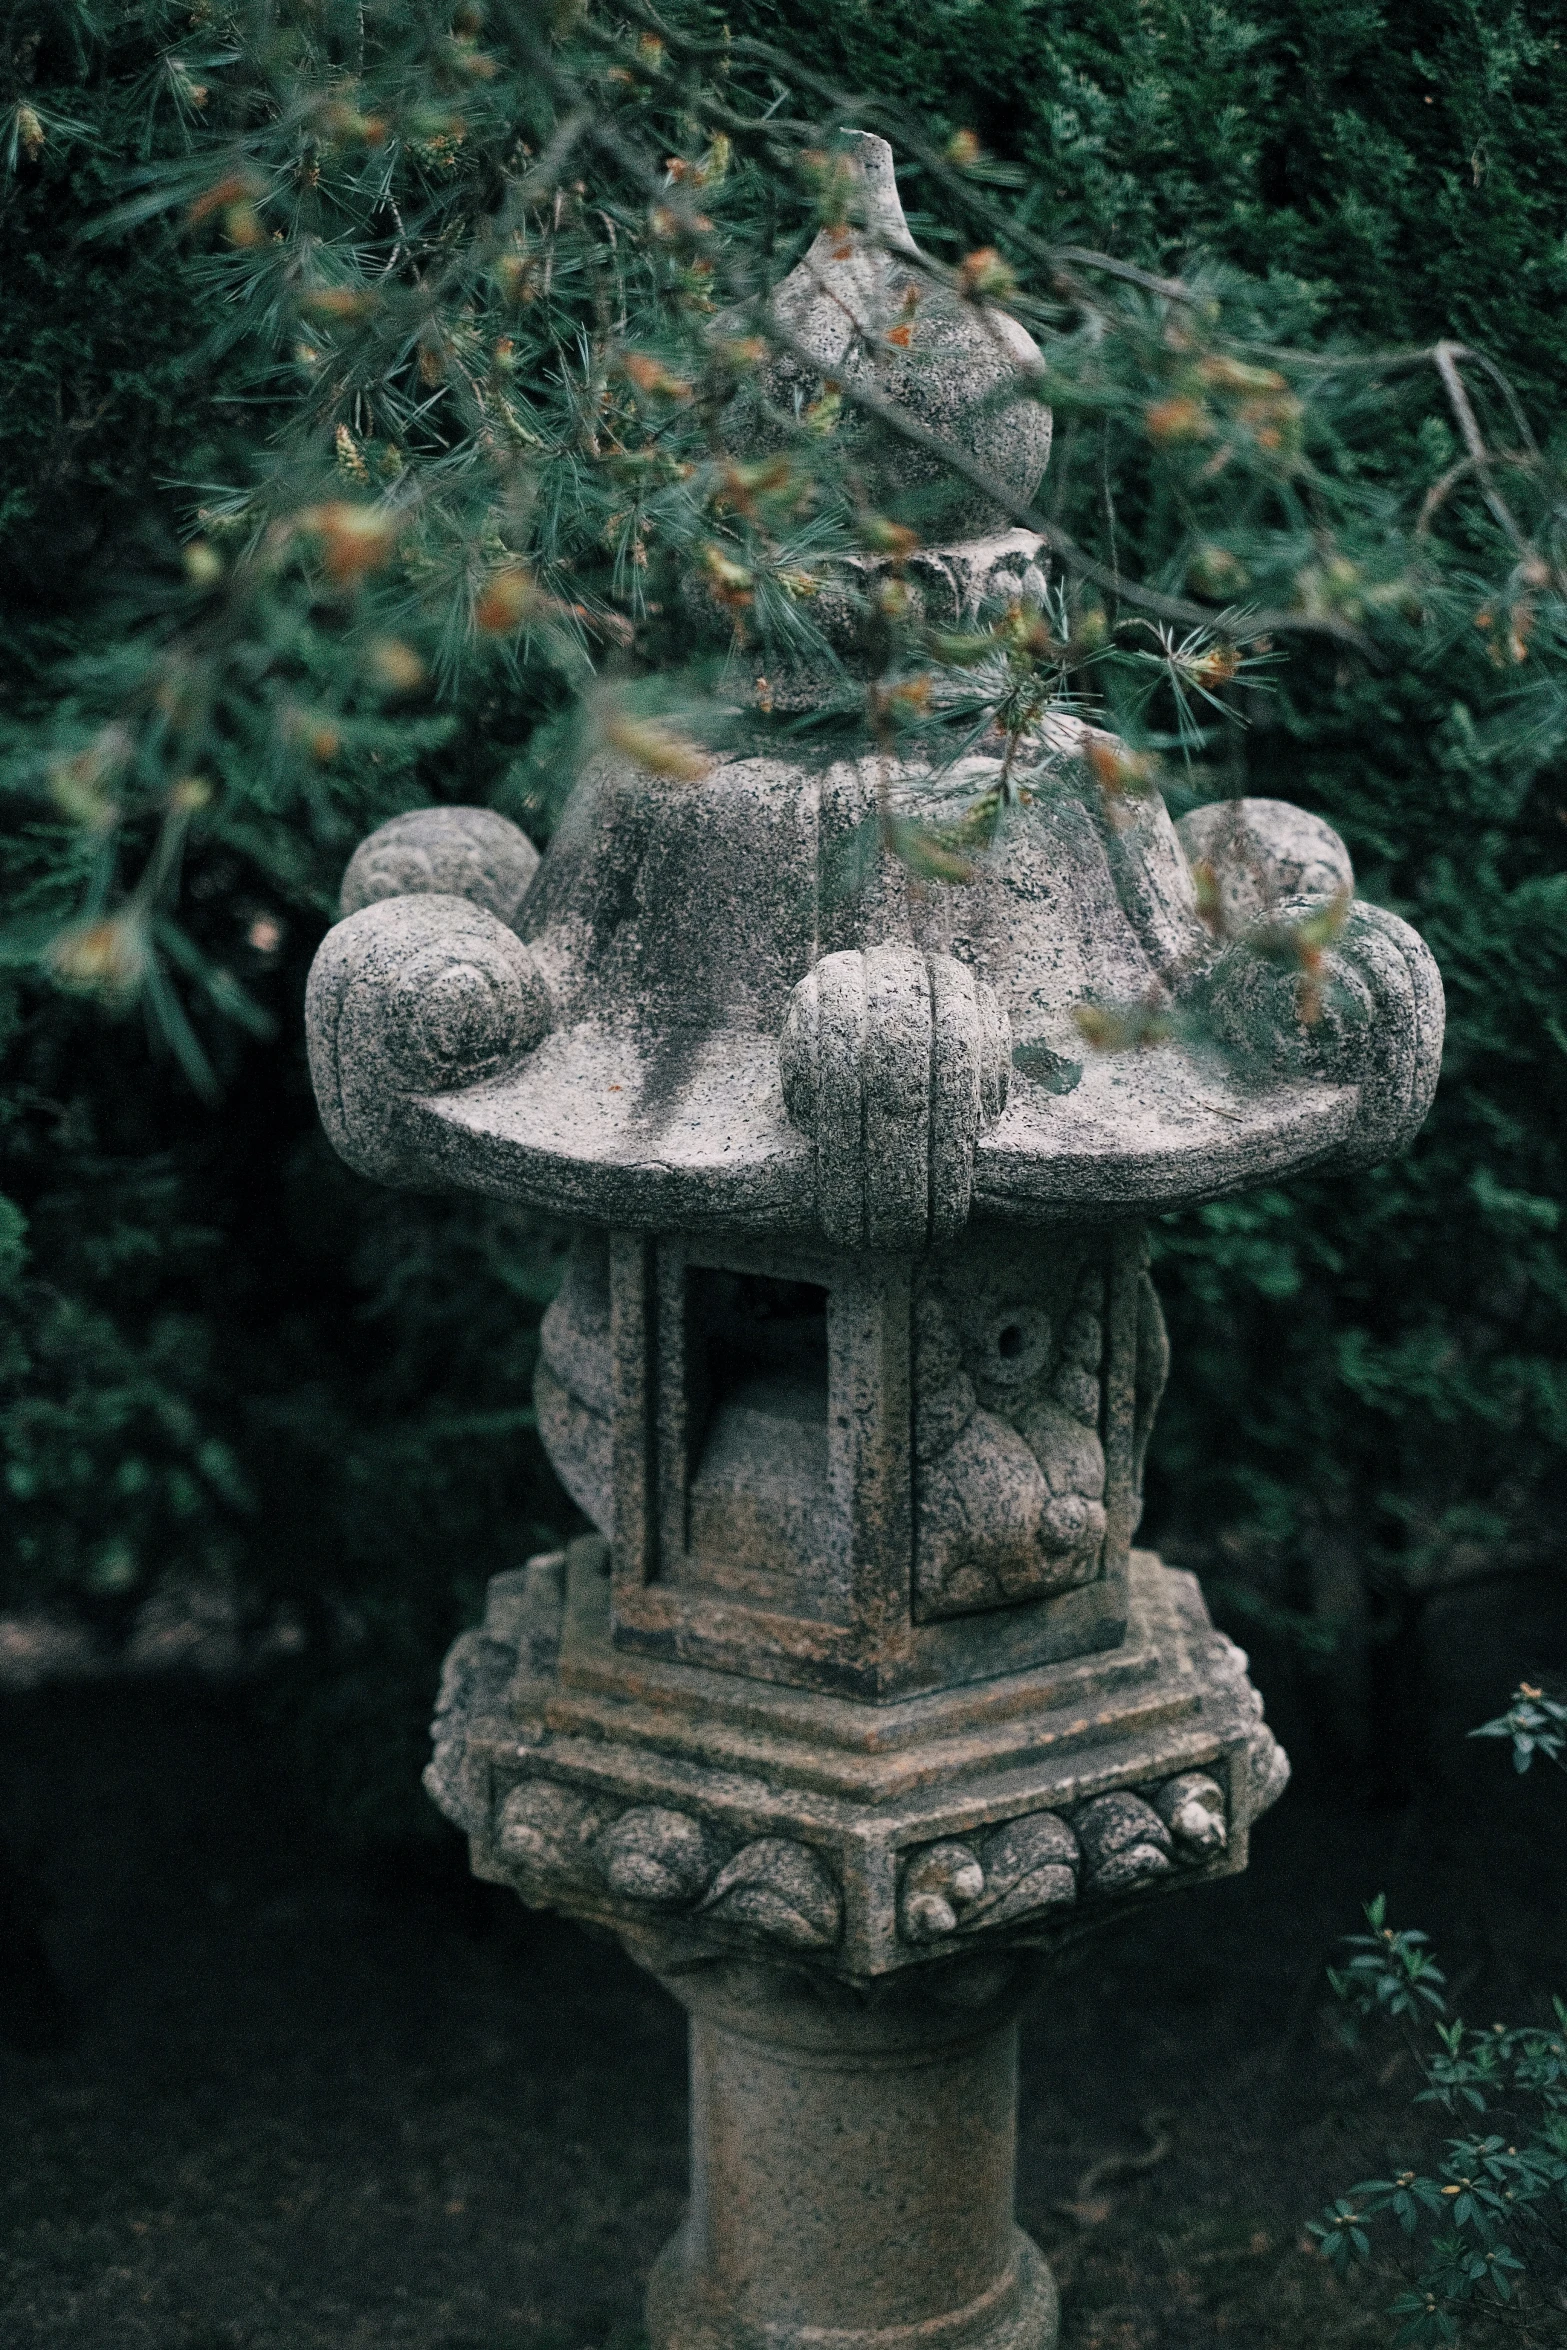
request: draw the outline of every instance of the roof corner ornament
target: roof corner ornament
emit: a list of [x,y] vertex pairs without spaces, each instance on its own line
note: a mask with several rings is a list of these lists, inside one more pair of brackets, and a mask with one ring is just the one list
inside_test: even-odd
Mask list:
[[793,988],[779,1046],[783,1096],[791,1118],[815,1143],[817,1215],[825,1238],[835,1247],[915,1251],[962,1230],[972,1202],[974,1152],[981,1131],[995,1124],[1005,1107],[1010,1061],[1009,1025],[993,989],[962,962],[893,940],[869,948],[840,950],[821,957]]

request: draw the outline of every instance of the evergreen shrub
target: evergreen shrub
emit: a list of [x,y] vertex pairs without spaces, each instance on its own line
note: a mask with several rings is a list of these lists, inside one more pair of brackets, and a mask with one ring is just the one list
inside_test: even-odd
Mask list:
[[[131,707],[244,539],[246,500],[369,495],[405,459],[384,433],[343,424],[278,322],[298,293],[263,284],[243,185],[228,193],[226,240],[185,226],[210,190],[235,45],[259,20],[215,9],[56,5],[9,14],[6,341],[18,371],[4,413],[0,537],[15,586],[4,619],[8,1055],[0,1102],[8,1517],[0,1570],[7,1605],[70,1602],[113,1633],[169,1574],[229,1579],[250,1619],[304,1631],[285,1714],[356,1819],[407,1821],[434,1658],[495,1567],[570,1524],[530,1432],[531,1330],[560,1258],[560,1234],[486,1203],[388,1199],[335,1166],[317,1132],[299,1041],[302,981],[351,842],[382,817],[426,799],[489,800],[547,827],[537,776],[563,757],[582,647],[531,665],[418,638],[428,688],[383,692],[330,604],[276,594],[261,668],[230,665],[193,805],[164,777],[115,834],[178,898],[134,973],[60,959],[82,906],[109,905],[97,753],[107,712]],[[1566,1266],[1561,1230],[1567,838],[1556,619],[1488,605],[1495,549],[1447,476],[1464,455],[1451,412],[1395,376],[1323,413],[1347,531],[1437,500],[1456,620],[1423,630],[1374,605],[1382,581],[1306,537],[1291,591],[1342,627],[1236,687],[1245,724],[1205,729],[1175,787],[1290,796],[1327,814],[1350,842],[1364,890],[1414,919],[1442,962],[1452,1026],[1445,1083],[1431,1124],[1404,1161],[1351,1180],[1308,1180],[1170,1220],[1157,1240],[1179,1368],[1155,1446],[1151,1530],[1206,1541],[1233,1607],[1329,1641],[1455,1574],[1542,1557],[1567,1462]],[[830,12],[750,1],[681,25],[773,41],[805,69],[930,126],[903,178],[923,236],[955,255],[948,140],[978,134],[976,175],[1026,235],[1212,281],[1254,342],[1386,350],[1456,336],[1504,369],[1553,480],[1567,266],[1566,51],[1551,7],[1290,0],[1258,17],[1210,4],[848,5]],[[1123,427],[1147,396],[1131,360],[1127,380],[1063,403],[1045,501],[1058,523],[1125,573],[1178,593],[1190,576],[1182,501]],[[285,478],[300,413],[316,416],[326,469],[307,490]],[[420,165],[433,216],[453,165],[436,126]],[[1343,640],[1374,619],[1391,634],[1373,659]],[[1496,392],[1487,426],[1510,446],[1518,431]],[[731,199],[755,238],[755,181]]]
[[[1297,653],[1275,691],[1256,697],[1223,787],[1290,799],[1326,815],[1350,845],[1361,889],[1417,925],[1442,966],[1449,1020],[1443,1082],[1429,1125],[1404,1159],[1352,1178],[1302,1179],[1165,1221],[1155,1245],[1176,1368],[1153,1443],[1148,1534],[1189,1546],[1240,1621],[1294,1636],[1350,1676],[1356,1642],[1398,1632],[1431,1589],[1507,1566],[1562,1564],[1557,1522],[1567,1493],[1567,775],[1557,742],[1515,724],[1529,663],[1499,666],[1475,629],[1379,670],[1324,650]],[[1170,270],[1205,252],[1294,295],[1323,338],[1388,349],[1457,337],[1505,368],[1541,440],[1560,442],[1567,359],[1567,160],[1557,131],[1567,104],[1567,27],[1547,0],[1496,8],[1464,0],[1286,0],[1266,7],[1110,0],[895,0],[816,13],[782,0],[749,0],[729,21],[770,34],[819,70],[918,107],[937,137],[964,126],[1021,169],[1049,234]],[[1390,415],[1377,462],[1390,490],[1424,489],[1460,452],[1442,421]]]

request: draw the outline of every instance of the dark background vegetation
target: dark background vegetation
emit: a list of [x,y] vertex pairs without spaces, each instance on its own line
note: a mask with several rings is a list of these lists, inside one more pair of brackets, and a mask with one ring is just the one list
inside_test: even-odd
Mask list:
[[[390,1198],[337,1166],[318,1132],[303,1066],[302,981],[353,836],[420,797],[494,798],[530,729],[525,696],[488,682],[431,725],[385,734],[309,837],[282,828],[192,845],[187,902],[199,941],[266,1005],[271,1035],[206,1021],[222,1097],[203,1103],[154,1037],[13,972],[0,972],[0,1251],[5,1511],[0,1601],[78,1610],[111,1642],[170,1576],[227,1587],[251,1630],[284,1623],[295,1654],[271,1696],[340,1827],[411,1832],[424,1817],[414,1769],[436,1657],[493,1570],[571,1523],[528,1421],[533,1328],[562,1237],[494,1205]],[[1244,785],[1322,810],[1351,843],[1363,889],[1414,919],[1441,961],[1451,1018],[1444,1083],[1428,1129],[1400,1163],[1352,1178],[1309,1179],[1169,1220],[1157,1243],[1177,1366],[1152,1465],[1148,1533],[1202,1566],[1227,1613],[1302,1661],[1334,1750],[1396,1768],[1410,1706],[1399,1682],[1426,1596],[1469,1577],[1556,1570],[1567,1457],[1567,1263],[1560,1215],[1567,1108],[1567,777],[1489,744],[1486,718],[1514,688],[1476,637],[1422,666],[1379,671],[1320,646],[1297,652],[1278,691],[1253,697]],[[824,10],[743,0],[727,16],[844,81],[905,96],[942,132],[966,126],[1038,181],[1040,226],[1167,269],[1200,249],[1299,290],[1321,329],[1390,346],[1454,333],[1506,367],[1542,439],[1557,433],[1567,362],[1567,37],[1555,7],[1444,0],[1283,0],[1262,12],[1170,0],[881,0]],[[174,15],[108,9],[94,38],[75,9],[12,9],[0,40],[11,83],[91,130],[18,158],[3,195],[5,256],[0,751],[26,766],[71,658],[115,637],[125,585],[172,558],[201,485],[270,423],[204,355],[215,323],[214,279],[173,228],[80,242],[147,150],[148,83]],[[1,852],[14,905],[46,894],[69,832],[14,800]],[[1429,457],[1391,424],[1385,463],[1394,489]]]
[[[421,798],[505,801],[534,716],[525,692],[490,681],[421,725],[385,731],[311,826],[192,840],[190,928],[268,1011],[269,1036],[203,1016],[219,1098],[203,1101],[154,1034],[0,966],[0,1615],[79,1621],[108,1655],[166,1603],[218,1626],[215,1654],[266,1659],[237,1692],[133,1683],[0,1698],[0,2037],[24,2044],[1,2102],[11,2318],[22,2341],[81,2350],[293,2350],[373,2341],[421,2350],[563,2350],[635,2340],[640,2279],[682,2192],[679,2031],[618,1955],[477,1885],[417,1788],[439,1656],[494,1572],[572,1525],[531,1429],[533,1335],[565,1235],[491,1203],[392,1197],[345,1171],[320,1138],[302,1057],[302,984],[354,838]],[[1442,1093],[1420,1141],[1393,1167],[1256,1194],[1167,1221],[1156,1238],[1177,1369],[1154,1446],[1147,1532],[1202,1571],[1219,1613],[1255,1648],[1273,1714],[1308,1783],[1260,1836],[1254,1873],[1205,1901],[1147,1913],[1031,2024],[1020,2206],[1067,2285],[1071,2350],[1203,2350],[1221,2334],[1269,2350],[1385,2339],[1383,2281],[1345,2297],[1301,2246],[1298,2224],[1406,2128],[1412,2079],[1379,2049],[1357,2064],[1318,2029],[1320,1968],[1368,1892],[1439,1931],[1460,1996],[1528,2013],[1561,1973],[1560,1789],[1507,1783],[1500,1754],[1461,1741],[1525,1670],[1565,1662],[1560,1517],[1566,1489],[1567,776],[1489,725],[1517,684],[1473,639],[1399,671],[1307,648],[1253,708],[1234,784],[1320,809],[1350,841],[1363,889],[1417,922],[1442,963],[1451,1020]],[[1176,0],[737,0],[726,20],[1024,166],[1049,233],[1170,269],[1200,249],[1289,288],[1320,331],[1392,346],[1456,334],[1506,367],[1542,440],[1559,439],[1567,353],[1567,29],[1553,0],[1273,0],[1252,10]],[[126,590],[176,565],[190,510],[272,423],[210,360],[216,280],[172,229],[83,243],[144,156],[156,61],[189,9],[0,8],[0,101],[44,101],[92,134],[17,155],[0,197],[0,761],[27,773],[73,661],[126,628]],[[48,902],[72,835],[22,795],[7,801],[0,870],[14,908]],[[1088,2228],[1064,2209],[1099,2156],[1145,2147],[1144,2115],[1160,2100],[1182,2111],[1175,2156],[1149,2173],[1112,2169],[1109,2218]],[[1395,492],[1431,478],[1433,453],[1390,415],[1385,478]]]

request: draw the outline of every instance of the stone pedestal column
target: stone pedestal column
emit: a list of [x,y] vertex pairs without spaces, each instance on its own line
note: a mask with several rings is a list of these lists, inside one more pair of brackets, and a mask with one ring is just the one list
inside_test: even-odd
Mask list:
[[[1026,1960],[975,1959],[866,1992],[794,1969],[745,1960],[713,1960],[659,1975],[691,2015],[691,2194],[687,2218],[659,2261],[648,2292],[648,2324],[654,2350],[894,2350],[926,2343],[944,2350],[1050,2350],[1057,2337],[1057,2292],[1041,2254],[1013,2220],[1018,2006],[1034,1975]],[[653,1953],[633,1942],[635,1955],[657,1966]]]

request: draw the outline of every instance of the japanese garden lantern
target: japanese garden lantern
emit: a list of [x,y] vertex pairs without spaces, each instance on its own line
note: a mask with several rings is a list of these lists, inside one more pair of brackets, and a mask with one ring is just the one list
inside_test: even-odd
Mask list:
[[[912,878],[882,844],[889,759],[871,743],[784,741],[765,711],[699,786],[603,758],[581,775],[542,863],[517,829],[483,810],[431,809],[384,826],[357,851],[309,986],[311,1064],[325,1127],[348,1163],[388,1184],[476,1190],[576,1219],[579,1237],[542,1333],[536,1402],[548,1455],[596,1532],[492,1580],[484,1621],[449,1656],[427,1783],[487,1878],[616,1933],[691,2012],[691,2208],[649,2288],[656,2350],[1048,2346],[1057,2326],[1049,2270],[1012,2218],[1016,2011],[1051,1949],[1126,1906],[1243,1869],[1251,1825],[1288,1776],[1237,1648],[1212,1629],[1195,1581],[1134,1548],[1144,1454],[1168,1359],[1143,1233],[1150,1216],[1321,1165],[1364,1165],[1402,1146],[1427,1111],[1440,1055],[1441,986],[1422,942],[1392,915],[1356,902],[1328,955],[1318,1018],[1303,1020],[1294,979],[1234,938],[1247,919],[1300,920],[1354,887],[1345,848],[1323,822],[1273,800],[1232,801],[1172,824],[1157,796],[1108,808],[1082,757],[1088,730],[1059,722],[1053,787],[962,884]],[[920,355],[885,343],[909,275],[888,152],[859,141],[868,234],[827,233],[773,299],[798,375],[867,376],[1027,499],[1048,455],[1048,416],[1000,381],[1033,348],[1015,323],[924,290]],[[908,558],[910,588],[941,629],[1042,592],[1037,543],[960,484],[942,542]],[[1084,1051],[1076,1009],[1128,999],[1192,1011],[1229,1054],[1182,1039],[1123,1054]],[[1191,866],[1213,865],[1233,915],[1221,938],[1200,920]],[[763,704],[802,708],[822,685],[806,671],[770,679]],[[919,448],[881,460],[905,486],[930,462]]]

